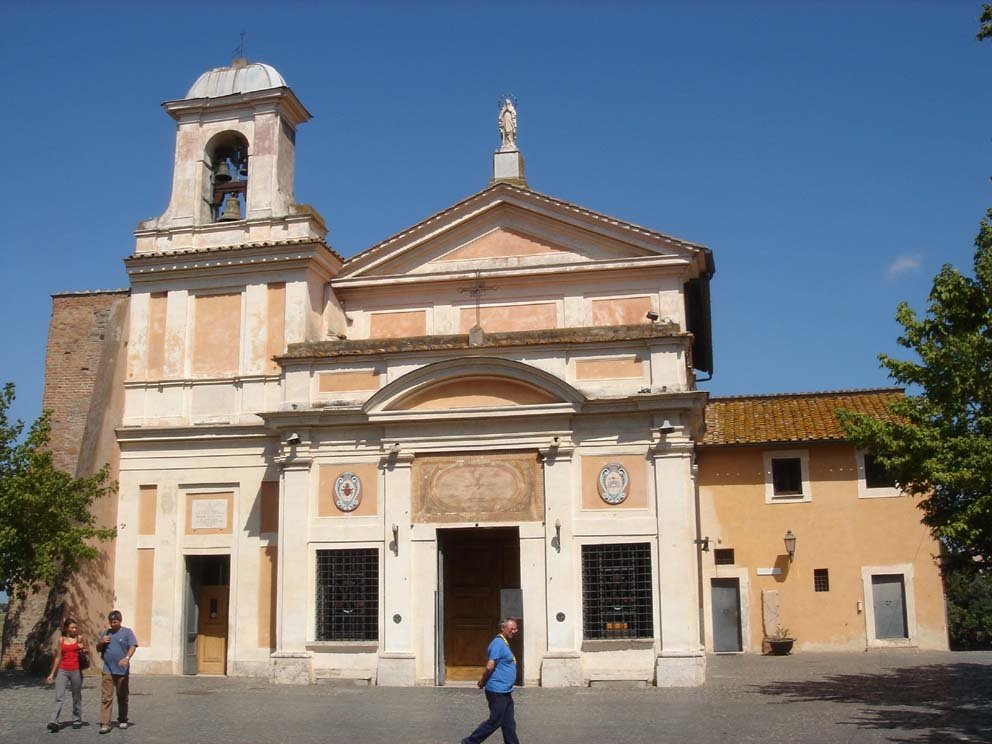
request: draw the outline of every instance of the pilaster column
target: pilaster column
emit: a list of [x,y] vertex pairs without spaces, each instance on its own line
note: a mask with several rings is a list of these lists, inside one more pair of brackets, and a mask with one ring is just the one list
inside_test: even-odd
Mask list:
[[412,633],[414,616],[412,603],[411,570],[413,555],[411,536],[410,500],[412,453],[392,452],[380,461],[384,474],[383,504],[385,549],[383,559],[383,637],[376,682],[382,686],[414,686],[416,679],[416,661]]
[[661,649],[656,666],[657,686],[696,686],[705,682],[705,656],[700,636],[699,569],[699,555],[695,540],[697,536],[696,490],[693,473],[693,442],[686,437],[670,436],[653,450],[655,490],[657,500],[660,627]]
[[579,686],[582,682],[582,665],[579,650],[579,630],[576,623],[578,619],[575,572],[580,560],[573,539],[572,517],[576,500],[582,496],[577,493],[572,472],[574,447],[561,444],[543,450],[545,495],[545,542],[547,602],[546,609],[548,648],[542,663],[541,684],[548,687]]
[[[308,609],[312,571],[308,569],[308,541],[310,477],[312,461],[309,457],[299,457],[291,450],[291,455],[281,462],[279,513],[277,555],[277,637],[276,650],[272,655],[272,682],[303,685],[312,681],[310,654],[306,651]],[[293,450],[304,446],[298,444]]]

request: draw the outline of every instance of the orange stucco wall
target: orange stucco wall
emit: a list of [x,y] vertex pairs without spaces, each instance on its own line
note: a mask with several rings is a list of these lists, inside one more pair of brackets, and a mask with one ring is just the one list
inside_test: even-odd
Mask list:
[[154,535],[156,531],[157,486],[153,485],[143,485],[139,487],[139,502],[138,535]]
[[430,410],[456,408],[487,407],[510,405],[533,405],[556,402],[554,398],[544,392],[518,382],[479,377],[462,379],[440,383],[406,398],[393,407],[397,410]]
[[139,548],[137,552],[137,583],[135,595],[136,601],[134,624],[134,632],[138,640],[139,645],[150,645],[151,639],[152,602],[154,594],[153,576],[154,572],[154,549],[148,548]]
[[372,313],[370,320],[370,338],[399,338],[426,335],[427,331],[426,311],[422,310],[411,311]]
[[[582,456],[581,461],[582,487],[582,508],[595,510],[604,509],[647,509],[647,488],[648,464],[644,456],[628,455],[614,455],[612,456]],[[604,501],[599,494],[598,481],[601,470],[610,463],[618,463],[625,469],[629,476],[628,497],[618,505],[612,505]]]
[[[489,332],[506,332],[557,328],[557,311],[554,303],[532,303],[532,304],[480,307],[479,312],[479,321],[482,328]],[[459,319],[461,333],[467,333],[476,323],[476,311],[474,307],[461,308]]]
[[278,531],[279,489],[279,481],[263,481],[261,485],[259,497],[260,510],[259,531],[263,533]]
[[[788,628],[801,649],[858,649],[867,646],[865,603],[873,601],[863,590],[862,568],[911,564],[918,642],[921,647],[946,648],[946,630],[942,586],[935,560],[939,547],[920,522],[921,514],[912,497],[858,499],[856,452],[850,444],[804,444],[795,448],[809,452],[811,502],[765,504],[765,482],[761,447],[703,448],[698,454],[701,533],[715,541],[712,547],[735,550],[735,566],[715,566],[713,552],[703,552],[704,593],[710,591],[710,577],[733,577],[743,570],[750,588],[745,598],[751,635],[744,639],[745,650],[760,651],[763,634],[762,589],[779,592],[779,624]],[[813,569],[828,569],[830,588],[828,592],[814,592]],[[797,537],[795,559],[790,563],[782,540],[788,529]],[[781,568],[781,575],[756,575],[759,568]],[[712,619],[707,617],[707,641],[712,639]],[[767,450],[789,449],[777,444]]]
[[195,296],[195,312],[192,363],[192,371],[195,376],[226,376],[237,372],[239,368],[241,321],[241,293],[227,293],[225,294]]
[[575,360],[575,375],[577,380],[597,380],[643,378],[645,374],[645,367],[641,360],[634,357],[619,357],[611,359],[591,360]]
[[536,238],[506,229],[499,229],[491,232],[442,256],[436,262],[465,260],[500,257],[540,255],[560,252],[568,250]]
[[277,567],[277,546],[264,546],[260,548],[258,582],[258,647],[263,648],[275,648]]
[[646,317],[646,313],[652,309],[651,297],[640,297],[592,300],[592,322],[594,326],[638,324],[650,322]]
[[[374,516],[378,513],[377,496],[378,470],[375,464],[368,463],[322,465],[319,470],[318,517],[338,516]],[[361,485],[361,499],[358,507],[350,512],[341,511],[335,503],[334,488],[334,483],[338,476],[346,472],[352,472],[359,478]]]
[[148,344],[146,377],[151,380],[160,379],[163,375],[165,348],[167,293],[163,292],[150,294],[149,303]]
[[373,371],[358,371],[354,372],[318,373],[318,391],[322,393],[333,392],[371,391],[379,389],[380,373]]
[[280,367],[272,358],[282,354],[285,350],[286,284],[283,282],[267,284],[266,358],[264,368],[266,374],[278,374]]

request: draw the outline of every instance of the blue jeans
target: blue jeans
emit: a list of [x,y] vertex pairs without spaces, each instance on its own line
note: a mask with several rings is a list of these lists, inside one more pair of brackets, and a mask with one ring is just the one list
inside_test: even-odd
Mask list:
[[72,719],[74,723],[81,722],[82,705],[81,700],[82,678],[81,672],[77,670],[69,671],[59,669],[57,675],[55,683],[55,691],[56,695],[55,702],[50,719],[50,723],[58,723],[64,699],[67,685],[71,690],[73,709]]
[[463,740],[462,744],[478,744],[482,742],[499,728],[502,732],[504,744],[520,744],[516,734],[516,727],[514,715],[514,703],[511,693],[499,693],[486,690],[485,694],[489,707],[490,714],[488,719],[480,724],[469,736]]

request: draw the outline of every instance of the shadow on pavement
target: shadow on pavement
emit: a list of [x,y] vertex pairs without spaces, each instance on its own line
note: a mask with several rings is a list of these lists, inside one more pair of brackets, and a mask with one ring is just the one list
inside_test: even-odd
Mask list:
[[18,671],[8,671],[6,672],[0,672],[0,690],[13,689],[39,688],[47,686],[45,682],[45,677]]
[[891,738],[892,742],[930,742],[969,741],[992,742],[992,667],[980,664],[960,663],[900,668],[877,674],[846,674],[832,675],[814,680],[776,682],[754,687],[759,694],[789,698],[780,702],[829,702],[863,705],[861,714],[845,724],[867,729],[900,731],[899,737],[913,732],[911,738]]

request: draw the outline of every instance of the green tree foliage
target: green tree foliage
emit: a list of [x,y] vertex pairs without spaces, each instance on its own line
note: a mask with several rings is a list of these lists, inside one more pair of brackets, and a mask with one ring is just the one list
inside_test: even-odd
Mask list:
[[977,570],[972,566],[961,566],[944,572],[944,582],[947,605],[948,628],[952,647],[957,649],[976,648],[987,648],[992,646],[992,576],[986,570]]
[[24,422],[8,420],[8,410],[14,398],[14,385],[8,382],[0,395],[0,590],[23,597],[31,587],[39,583],[54,585],[77,570],[81,563],[98,555],[94,542],[111,539],[115,534],[115,529],[98,529],[90,508],[95,500],[115,492],[117,486],[109,481],[106,467],[89,478],[76,478],[55,468],[49,449],[50,420],[47,411],[32,425],[22,440]]
[[952,555],[992,566],[992,221],[992,210],[988,211],[975,241],[974,278],[964,276],[952,266],[946,264],[934,280],[925,315],[920,319],[906,303],[899,304],[896,317],[904,330],[897,343],[916,353],[917,361],[895,359],[883,354],[878,358],[894,380],[921,393],[896,400],[890,407],[895,418],[886,421],[848,412],[838,414],[847,437],[858,446],[873,451],[903,490],[918,497],[924,522]]
[[977,35],[977,40],[983,40],[987,38],[992,38],[992,4],[985,3],[987,4],[983,4],[983,11],[979,19],[980,21],[980,29]]

